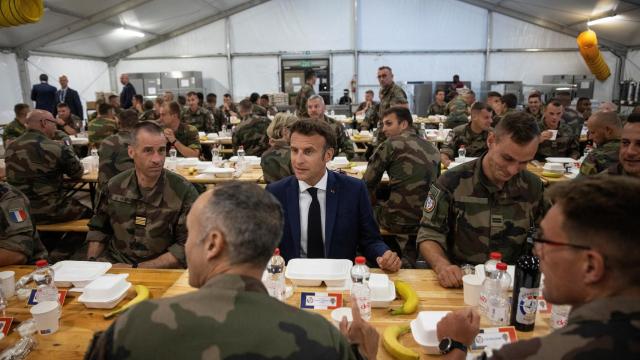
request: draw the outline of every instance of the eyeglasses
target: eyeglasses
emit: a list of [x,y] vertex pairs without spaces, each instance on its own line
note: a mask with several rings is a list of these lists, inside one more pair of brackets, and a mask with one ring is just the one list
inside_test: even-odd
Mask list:
[[534,237],[533,240],[534,244],[540,244],[540,245],[544,244],[558,246],[566,246],[578,249],[587,250],[591,250],[591,247],[584,245],[568,243],[560,242],[555,241],[546,239],[541,237]]

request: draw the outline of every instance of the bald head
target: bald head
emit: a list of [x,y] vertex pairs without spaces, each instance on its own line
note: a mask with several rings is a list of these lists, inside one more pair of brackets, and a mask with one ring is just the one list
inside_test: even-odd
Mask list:
[[45,110],[35,109],[29,113],[27,117],[27,125],[29,125],[39,123],[43,120],[47,120],[54,121],[53,115],[49,112]]
[[55,120],[52,114],[45,110],[35,109],[27,115],[26,123],[26,127],[29,129],[36,130],[44,133],[50,138],[52,138],[57,128]]
[[613,112],[605,112],[599,111],[601,112],[597,112],[590,117],[589,120],[593,119],[594,123],[600,126],[607,126],[620,129],[622,128],[622,122],[617,113]]
[[622,127],[622,122],[616,112],[608,112],[598,111],[590,116],[586,124],[589,131],[589,138],[597,145],[601,145],[610,140],[619,139],[621,135]]

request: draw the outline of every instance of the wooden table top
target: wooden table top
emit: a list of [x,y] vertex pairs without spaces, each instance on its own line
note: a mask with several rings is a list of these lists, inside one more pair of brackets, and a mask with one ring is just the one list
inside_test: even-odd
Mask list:
[[[239,177],[224,178],[216,177],[211,174],[201,174],[189,175],[186,169],[180,169],[176,172],[192,183],[197,184],[216,184],[235,180],[239,181],[260,183],[264,182],[262,170],[261,168],[250,168]],[[98,175],[97,172],[89,172],[91,173],[84,174],[81,181],[89,183],[97,183],[98,179]]]
[[[47,336],[37,335],[38,347],[27,359],[82,359],[92,338],[95,331],[105,330],[113,320],[105,320],[102,315],[112,310],[89,309],[77,300],[80,293],[69,292],[64,303],[60,320],[60,327],[57,333]],[[140,284],[145,285],[149,288],[152,298],[160,298],[176,281],[185,271],[181,270],[126,269],[112,269],[108,273],[129,273],[128,281],[135,285]],[[11,346],[19,339],[19,334],[13,330],[20,322],[30,319],[31,315],[25,301],[21,301],[15,296],[9,300],[5,315],[15,317],[8,337],[0,341],[0,352]],[[34,266],[12,266],[0,268],[1,271],[11,270],[16,272],[16,281],[22,276],[34,270]],[[127,296],[120,304],[124,304],[129,299],[135,297],[135,291],[132,287]],[[28,286],[34,286],[33,282]]]
[[[390,280],[402,280],[411,284],[416,291],[420,299],[419,311],[446,311],[469,307],[463,303],[463,289],[445,289],[439,285],[436,274],[432,270],[402,269],[398,273],[389,274]],[[381,335],[384,329],[388,326],[406,324],[417,317],[417,313],[409,315],[391,316],[387,309],[372,309],[372,317],[371,322]],[[526,339],[537,336],[543,336],[549,333],[550,329],[548,321],[550,315],[538,313],[534,332],[517,332],[518,339]],[[171,297],[196,290],[188,285],[188,272],[187,271],[166,291],[163,297]],[[294,295],[287,299],[288,304],[300,308],[300,292],[326,292],[326,287],[296,287]],[[421,350],[411,335],[407,334],[401,337],[401,343],[419,352]],[[378,359],[393,359],[379,343]],[[349,291],[339,291],[345,300],[345,306],[350,306]],[[331,321],[330,310],[313,310]],[[397,299],[392,302],[390,308],[399,308],[403,301]],[[486,319],[482,316],[481,327],[491,327]],[[421,354],[422,359],[438,358],[435,356]],[[377,268],[371,271],[381,273]]]

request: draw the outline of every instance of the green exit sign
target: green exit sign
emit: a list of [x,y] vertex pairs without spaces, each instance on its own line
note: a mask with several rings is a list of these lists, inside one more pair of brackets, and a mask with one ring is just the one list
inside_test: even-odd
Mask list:
[[302,67],[310,67],[312,66],[312,62],[308,60],[301,60],[299,64]]

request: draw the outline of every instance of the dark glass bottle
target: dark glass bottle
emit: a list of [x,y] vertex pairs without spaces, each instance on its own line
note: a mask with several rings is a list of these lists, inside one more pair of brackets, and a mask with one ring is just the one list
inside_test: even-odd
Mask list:
[[539,258],[533,255],[535,228],[529,229],[524,247],[523,255],[516,261],[512,301],[511,316],[511,325],[515,326],[516,330],[526,332],[534,330],[541,275],[539,268]]

